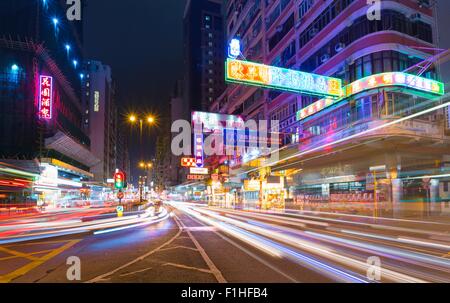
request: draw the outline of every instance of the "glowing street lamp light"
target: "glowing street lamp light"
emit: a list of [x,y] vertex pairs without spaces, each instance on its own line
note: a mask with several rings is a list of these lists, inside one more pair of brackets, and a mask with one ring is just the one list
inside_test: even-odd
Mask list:
[[133,123],[136,122],[137,119],[135,115],[131,115],[130,117],[129,115],[129,121]]
[[11,69],[13,72],[17,72],[19,69],[18,65],[17,64],[13,64],[11,67]]
[[149,116],[147,119],[147,122],[151,124],[155,123],[155,118],[153,116]]

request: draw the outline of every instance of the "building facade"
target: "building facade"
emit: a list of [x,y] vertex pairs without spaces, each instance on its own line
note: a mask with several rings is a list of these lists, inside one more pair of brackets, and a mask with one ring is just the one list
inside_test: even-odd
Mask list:
[[[427,65],[429,58],[438,55],[435,45],[436,21],[433,14],[434,7],[430,1],[405,0],[395,1],[381,1],[380,19],[368,15],[370,7],[366,0],[274,0],[259,0],[253,1],[236,0],[228,2],[225,8],[227,39],[239,38],[242,46],[242,59],[274,66],[339,78],[351,94],[329,104],[317,97],[252,86],[229,84],[226,91],[210,106],[210,111],[243,116],[247,119],[263,119],[279,121],[284,147],[279,156],[286,161],[257,169],[249,162],[238,167],[247,179],[261,181],[260,185],[253,184],[244,190],[243,197],[256,202],[259,207],[272,207],[276,205],[298,205],[302,203],[339,203],[344,202],[383,203],[394,210],[400,202],[445,202],[442,197],[448,197],[448,177],[421,178],[425,176],[440,176],[448,170],[449,138],[445,131],[445,116],[443,110],[436,110],[400,123],[394,122],[430,108],[442,102],[441,94],[420,92],[423,84],[440,78],[432,61]],[[416,78],[401,74],[398,79],[406,79],[401,88],[389,77],[402,72],[421,77]],[[376,82],[390,72],[382,86]],[[279,177],[279,182],[273,182],[273,177]],[[264,181],[267,187],[261,188]]]
[[222,0],[198,0],[194,1],[187,1],[183,19],[184,58],[185,72],[184,70],[185,93],[184,98],[191,110],[207,110],[209,106],[224,90],[224,71],[223,67],[224,55],[224,32],[223,27],[224,21],[222,15]]
[[95,156],[101,161],[91,168],[91,171],[94,175],[94,181],[106,184],[107,180],[113,177],[116,168],[119,168],[117,163],[118,155],[118,115],[115,97],[115,90],[113,82],[111,68],[98,61],[90,60],[84,63],[83,96],[85,99],[84,126],[90,138],[91,142],[95,142],[91,149]]
[[[32,173],[38,172],[39,176],[26,186],[27,192],[20,188],[18,195],[13,194],[15,188],[4,189],[8,192],[5,199],[11,201],[11,196],[21,199],[43,200],[47,203],[54,205],[58,199],[78,194],[83,180],[88,180],[93,176],[89,171],[99,160],[90,152],[91,141],[83,130],[83,107],[81,93],[82,72],[80,65],[83,59],[82,22],[66,20],[67,5],[61,1],[45,1],[8,0],[0,2],[0,156],[5,164],[12,161],[15,171],[27,170],[30,165],[36,166]],[[15,175],[9,175],[4,178],[11,179]]]

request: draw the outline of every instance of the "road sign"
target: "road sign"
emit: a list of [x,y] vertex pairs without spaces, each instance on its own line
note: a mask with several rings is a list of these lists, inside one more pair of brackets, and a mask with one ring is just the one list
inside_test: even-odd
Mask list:
[[119,199],[123,199],[124,197],[124,193],[120,191],[119,191],[117,195],[118,200]]
[[122,212],[123,214],[124,208],[122,205],[120,205],[116,207],[116,211],[119,213]]

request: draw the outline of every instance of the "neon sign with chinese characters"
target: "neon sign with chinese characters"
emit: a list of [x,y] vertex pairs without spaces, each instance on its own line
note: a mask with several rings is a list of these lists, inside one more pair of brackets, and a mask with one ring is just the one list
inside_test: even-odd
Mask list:
[[50,120],[52,119],[52,114],[53,92],[53,78],[50,76],[46,76],[42,75],[40,76],[39,95],[39,117],[43,119]]
[[341,101],[343,99],[334,99],[326,98],[328,99],[323,99],[319,100],[304,108],[297,112],[297,121],[302,120],[326,108],[336,103]]
[[344,88],[345,96],[348,97],[366,90],[389,86],[401,86],[417,90],[428,93],[439,95],[444,95],[444,84],[441,82],[405,73],[401,72],[390,72],[388,73],[382,73],[366,77],[356,81],[348,85]]
[[227,59],[226,64],[226,81],[231,82],[271,88],[294,92],[300,92],[312,95],[337,98],[342,97],[342,83],[341,79],[328,77],[315,74],[307,73],[295,70],[276,67],[245,61],[233,59]]
[[203,167],[203,134],[201,133],[195,133],[194,135],[195,145],[194,143],[195,153],[195,163],[197,167]]
[[[391,72],[389,73],[385,73],[373,75],[356,81],[348,85],[344,88],[345,98],[348,98],[355,94],[372,89],[391,86],[400,86],[436,95],[444,95],[444,84],[437,81],[401,72]],[[326,99],[322,99],[304,108],[297,112],[297,120],[299,121],[315,114],[332,105],[344,100],[344,98],[338,99],[332,99],[328,98]]]

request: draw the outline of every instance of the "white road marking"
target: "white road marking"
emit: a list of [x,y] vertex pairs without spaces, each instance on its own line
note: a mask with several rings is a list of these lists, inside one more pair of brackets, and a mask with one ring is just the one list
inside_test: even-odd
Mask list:
[[[225,278],[224,278],[222,274],[209,257],[205,251],[198,242],[192,234],[187,228],[186,232],[189,236],[199,252],[210,269],[212,274],[215,276],[216,280],[220,283],[225,283],[227,282]],[[180,229],[181,230],[186,227],[182,221],[181,221],[177,215],[174,216],[175,222],[179,225]]]

